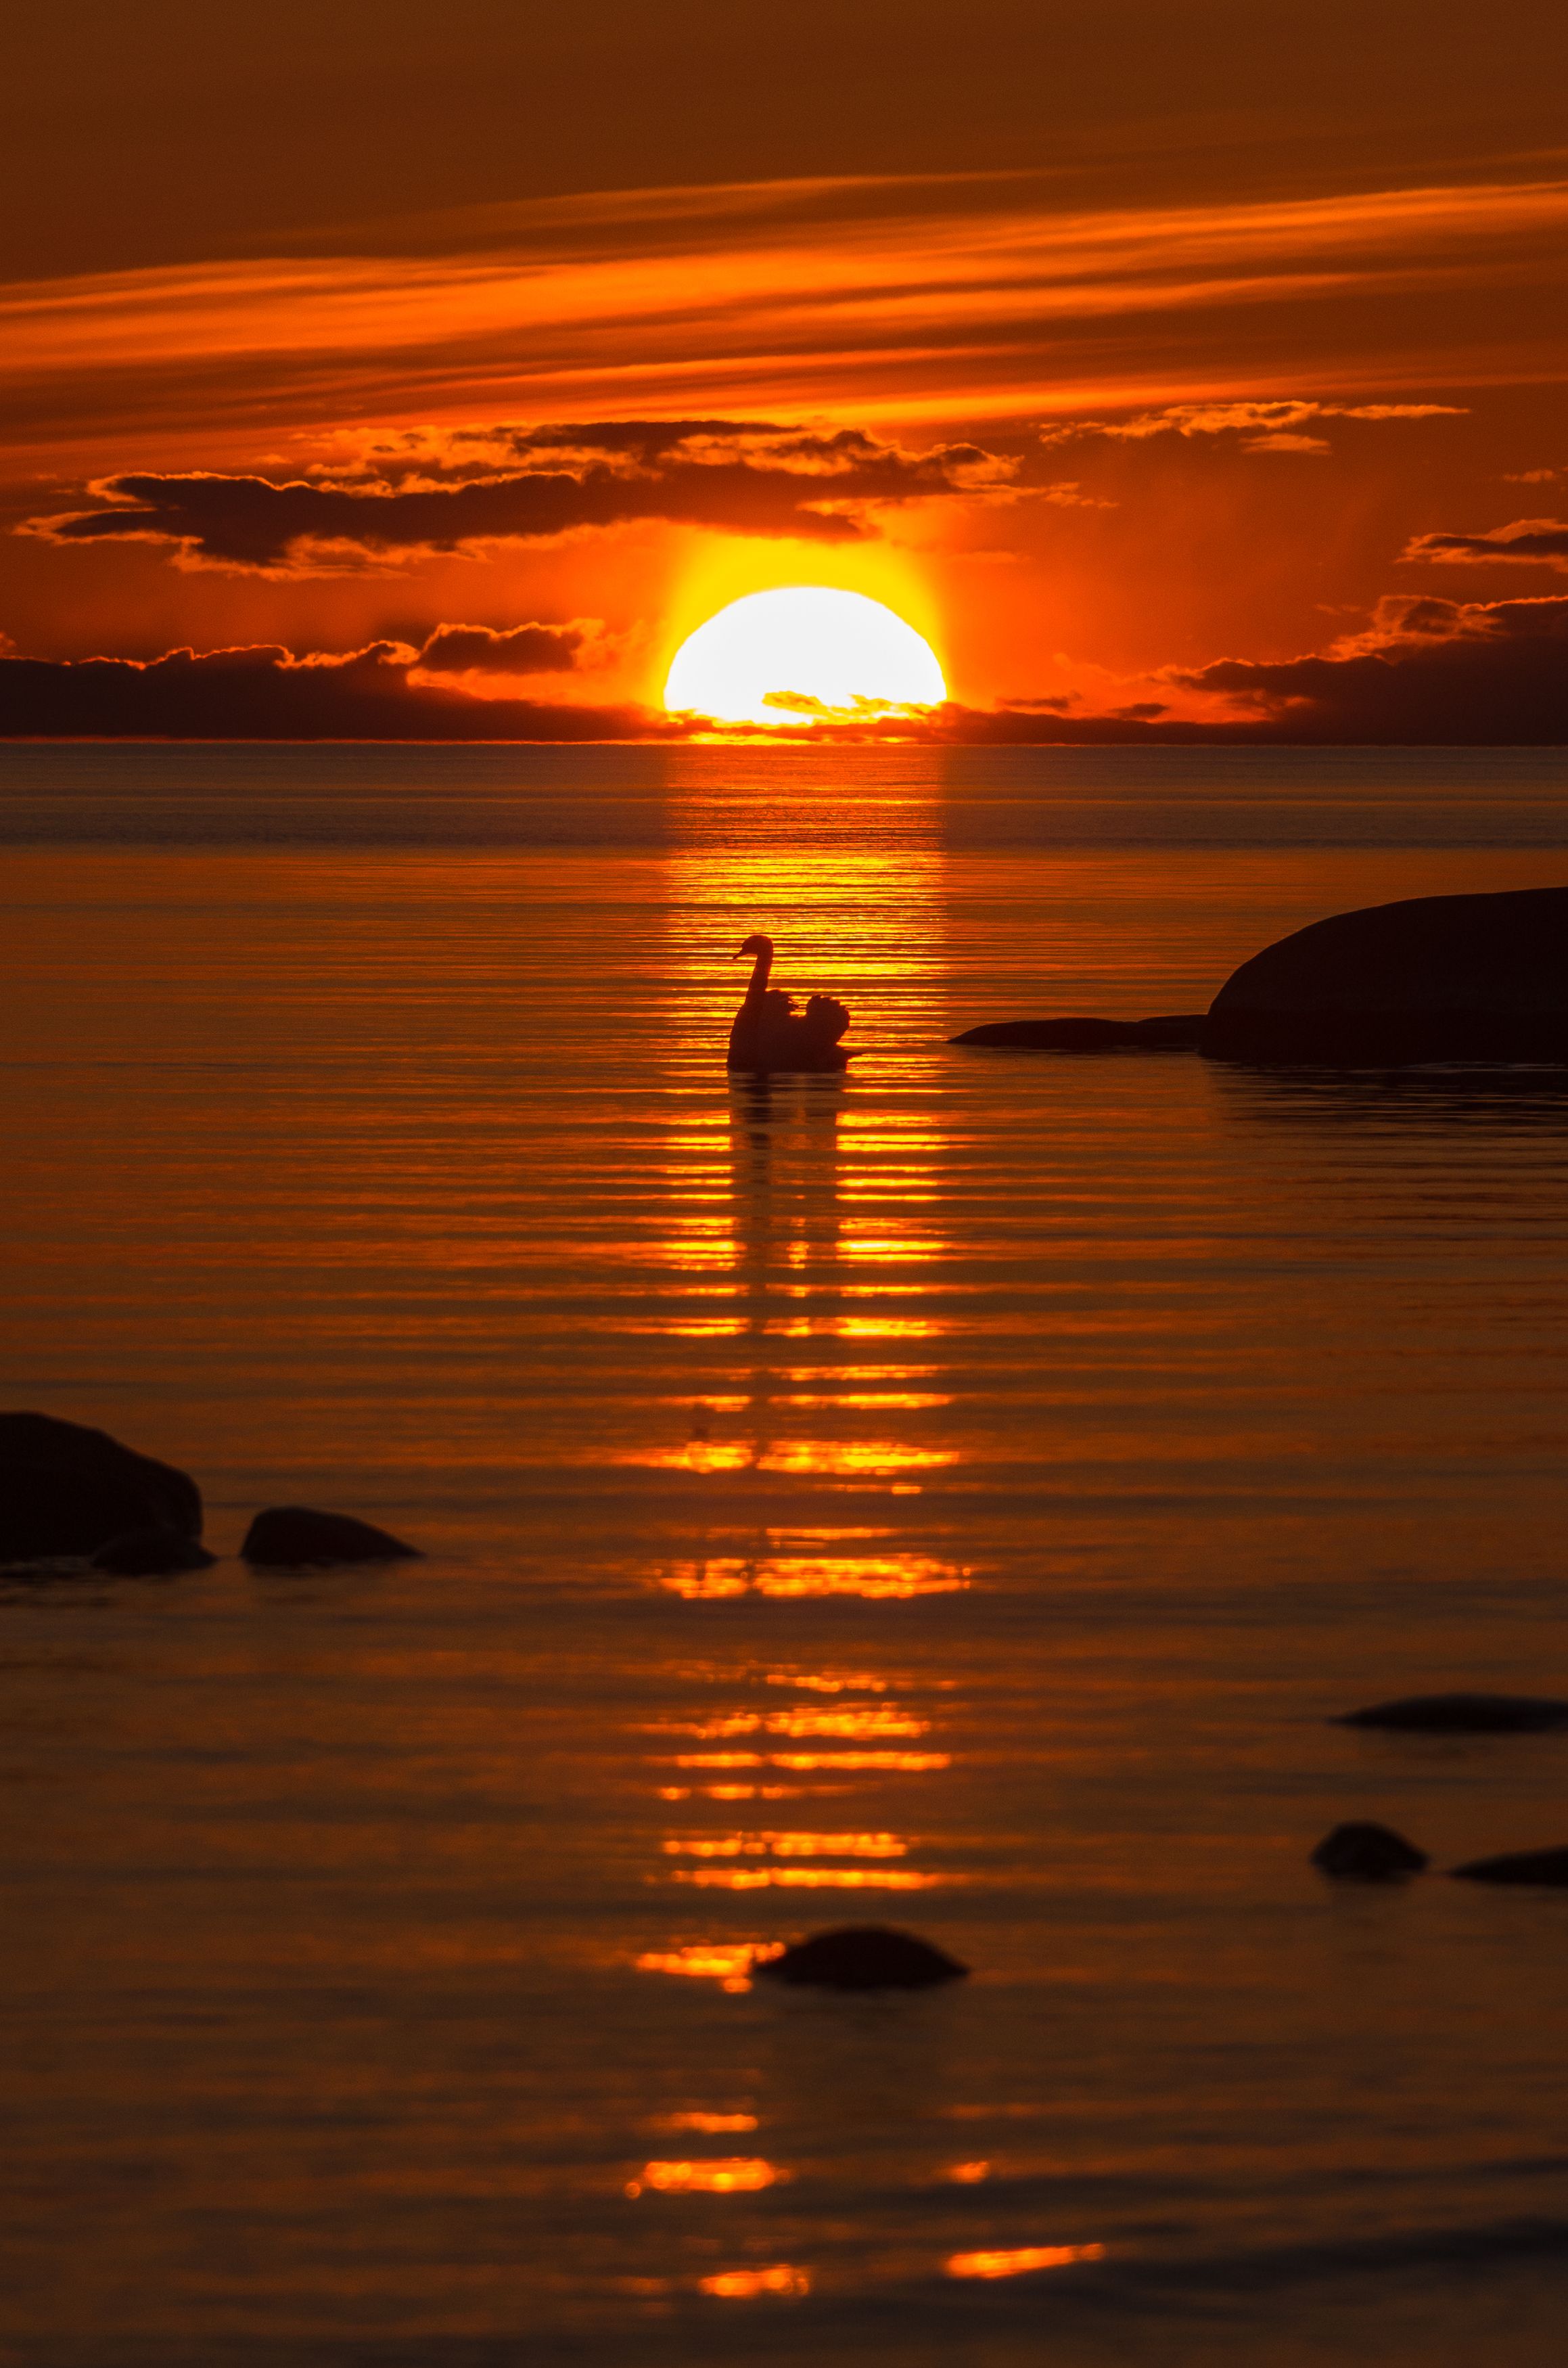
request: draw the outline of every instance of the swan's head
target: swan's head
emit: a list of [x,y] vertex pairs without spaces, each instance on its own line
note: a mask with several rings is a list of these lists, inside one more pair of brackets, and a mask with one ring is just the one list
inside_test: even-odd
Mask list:
[[740,959],[746,956],[772,956],[774,951],[773,940],[759,933],[754,933],[742,944],[733,959]]

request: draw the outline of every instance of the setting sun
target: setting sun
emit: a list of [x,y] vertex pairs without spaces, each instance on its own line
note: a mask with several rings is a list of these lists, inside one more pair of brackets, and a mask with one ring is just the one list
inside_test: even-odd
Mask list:
[[675,657],[665,686],[665,705],[674,713],[696,713],[731,723],[788,725],[938,704],[948,697],[942,670],[931,647],[918,632],[884,604],[857,592],[801,586],[756,593],[733,602],[692,632]]

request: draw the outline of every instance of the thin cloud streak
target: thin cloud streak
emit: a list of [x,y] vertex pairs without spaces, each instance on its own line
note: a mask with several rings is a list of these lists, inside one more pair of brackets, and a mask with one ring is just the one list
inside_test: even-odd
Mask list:
[[317,423],[352,413],[445,418],[484,409],[666,408],[701,394],[731,410],[812,400],[849,416],[982,416],[1220,393],[1239,356],[1256,393],[1309,381],[1347,392],[1540,376],[1551,357],[1568,359],[1568,304],[1560,303],[1568,180],[1498,181],[1265,203],[1052,212],[1048,182],[932,181],[810,184],[603,198],[516,210],[511,243],[438,254],[303,256],[19,285],[0,295],[0,398],[36,448],[74,440],[111,418],[153,432],[192,405],[209,420]]

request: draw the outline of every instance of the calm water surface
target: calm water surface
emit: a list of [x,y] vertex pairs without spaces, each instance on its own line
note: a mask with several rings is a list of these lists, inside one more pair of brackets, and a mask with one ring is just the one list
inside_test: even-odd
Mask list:
[[[1176,1057],[976,1054],[943,1040],[983,1018],[1197,1009],[1244,954],[1312,916],[1391,896],[1568,880],[1568,762],[1556,754],[809,756],[764,751],[11,749],[0,762],[6,1401],[99,1424],[199,1477],[219,1565],[192,1579],[0,1585],[0,2361],[8,2368],[530,2368],[533,2362],[1085,2363],[1556,2362],[1568,2296],[1568,1900],[1425,1881],[1387,1895],[1330,1890],[1304,1861],[1336,1817],[1386,1817],[1446,1863],[1568,1838],[1568,1743],[1375,1738],[1324,1724],[1358,1701],[1457,1685],[1567,1691],[1568,1084],[1550,1070],[1271,1076]],[[730,1084],[722,1062],[742,935],[776,935],[780,984],[844,995],[861,1053],[846,1078]],[[940,1995],[850,2000],[750,1985],[754,1952],[827,1923],[887,1919],[929,1933],[975,1969]],[[232,1558],[253,1509],[294,1499],[355,1509],[422,1543],[428,1560],[386,1570],[268,1578]]]

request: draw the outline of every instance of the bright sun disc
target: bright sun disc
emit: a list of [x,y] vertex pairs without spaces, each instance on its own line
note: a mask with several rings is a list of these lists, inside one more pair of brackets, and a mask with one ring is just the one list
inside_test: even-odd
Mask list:
[[696,630],[675,656],[665,686],[665,704],[671,712],[696,712],[723,723],[785,726],[826,719],[872,720],[881,710],[937,705],[948,697],[942,671],[927,642],[886,605],[858,593],[804,586],[758,593],[735,600]]

